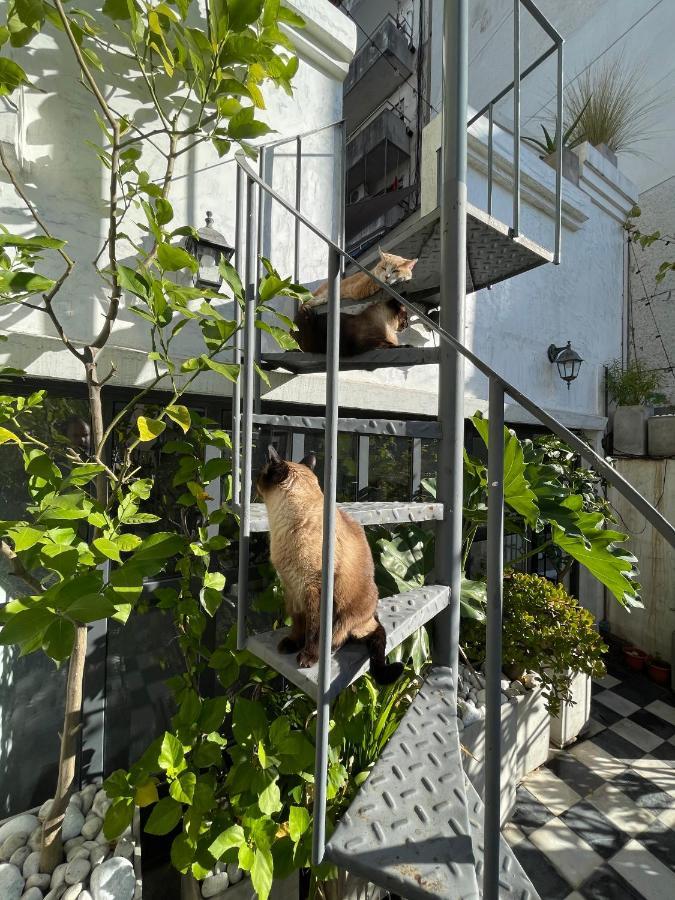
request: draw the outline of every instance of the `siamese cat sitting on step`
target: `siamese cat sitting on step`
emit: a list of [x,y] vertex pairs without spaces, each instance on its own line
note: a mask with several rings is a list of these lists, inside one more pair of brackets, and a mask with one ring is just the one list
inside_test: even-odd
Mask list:
[[[340,317],[340,355],[353,356],[372,350],[399,346],[398,333],[408,326],[407,308],[392,298],[364,305],[363,311],[353,314],[342,313]],[[303,303],[298,310],[294,321],[299,329],[293,334],[303,352],[325,353],[327,344],[327,316],[318,314],[316,308],[326,302],[328,290],[326,281],[313,294],[313,300]],[[408,259],[385,252],[379,249],[380,260],[370,272],[386,284],[393,285],[411,280],[417,259]],[[364,300],[378,293],[381,289],[377,283],[366,274],[359,272],[342,280],[340,284],[340,301],[353,301]]]
[[[270,557],[284,587],[286,612],[292,619],[292,632],[279,643],[279,650],[284,653],[296,653],[299,666],[304,669],[315,665],[319,657],[319,634],[322,567],[323,494],[314,470],[317,458],[310,454],[300,464],[283,460],[271,445],[268,449],[268,461],[258,476],[257,489],[267,506],[270,538]],[[365,642],[369,653],[371,674],[379,684],[387,684],[397,680],[403,669],[402,663],[386,663],[386,635],[377,615],[378,592],[374,579],[374,564],[363,527],[338,508],[336,512],[334,592],[332,634],[332,652],[336,651],[349,639]]]

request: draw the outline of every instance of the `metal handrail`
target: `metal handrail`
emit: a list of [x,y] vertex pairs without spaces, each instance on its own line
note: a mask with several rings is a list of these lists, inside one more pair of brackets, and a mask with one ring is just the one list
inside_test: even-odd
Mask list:
[[238,166],[244,170],[245,174],[327,245],[329,249],[339,254],[345,262],[366,274],[385,292],[412,312],[432,331],[461,354],[476,368],[487,377],[498,382],[507,394],[542,424],[568,444],[588,462],[623,496],[628,500],[671,545],[675,548],[675,527],[611,466],[582,440],[554,417],[524,394],[461,342],[448,333],[422,310],[392,287],[375,276],[370,270],[337,244],[303,214],[292,207],[275,189],[263,182],[247,162],[242,150],[235,154]]

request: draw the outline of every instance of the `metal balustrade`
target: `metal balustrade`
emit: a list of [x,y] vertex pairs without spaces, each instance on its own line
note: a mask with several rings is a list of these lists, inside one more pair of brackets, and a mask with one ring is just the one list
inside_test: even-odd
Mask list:
[[[446,709],[456,710],[456,691],[461,563],[463,412],[463,360],[468,360],[489,379],[488,495],[488,599],[487,616],[485,802],[481,841],[471,853],[448,837],[446,847],[457,853],[458,873],[469,860],[473,879],[458,876],[457,896],[475,896],[475,858],[482,853],[482,897],[497,900],[504,881],[504,844],[500,844],[501,654],[504,509],[504,397],[508,395],[579,454],[643,514],[649,523],[675,548],[675,528],[611,466],[568,429],[461,343],[466,233],[466,92],[469,0],[446,0],[444,31],[444,149],[442,212],[443,259],[441,321],[437,324],[420,307],[386,283],[376,280],[383,294],[398,301],[440,338],[439,372],[440,398],[439,500],[445,513],[437,529],[437,582],[449,588],[449,605],[433,606],[435,667],[421,702],[437,719],[440,739]],[[326,803],[330,702],[335,693],[331,681],[331,638],[335,541],[339,372],[340,276],[344,263],[363,273],[369,270],[344,250],[344,136],[343,132],[337,183],[342,217],[336,226],[338,240],[329,237],[299,210],[302,136],[274,143],[297,142],[295,205],[267,183],[242,154],[238,152],[236,257],[239,267],[244,262],[246,303],[242,344],[238,341],[235,352],[243,367],[234,395],[234,495],[240,515],[237,642],[240,649],[257,647],[248,635],[248,555],[252,524],[251,501],[256,352],[255,339],[256,289],[261,230],[259,220],[263,194],[294,217],[296,242],[301,225],[321,240],[328,250],[328,340],[325,364],[326,380],[323,557],[318,678],[311,692],[317,699],[313,861],[320,864],[326,851]],[[396,879],[409,877],[407,897],[449,896],[423,884],[419,875],[400,874],[405,867],[360,858],[357,838],[349,867],[375,880],[379,869],[386,885],[399,885]],[[551,35],[559,55],[559,88],[562,82],[562,40],[529,0],[514,0],[517,12],[521,3]],[[476,829],[475,793],[467,787],[460,827]],[[556,262],[560,260],[560,152],[557,191]],[[536,895],[521,871],[514,881],[521,897]],[[519,228],[519,179],[514,182],[514,238]],[[344,841],[330,848],[331,859],[345,860]],[[389,838],[377,821],[371,825],[380,842]],[[516,96],[518,94],[519,49],[514,52]],[[518,15],[514,17],[515,46],[519,46]],[[344,828],[360,827],[347,814]],[[298,277],[299,255],[296,243],[294,269]],[[486,109],[492,124],[494,100]],[[461,767],[455,727],[456,762]],[[444,785],[431,785],[441,795]],[[559,148],[562,117],[558,117]],[[405,726],[414,734],[414,721]],[[395,760],[396,746],[389,757]]]

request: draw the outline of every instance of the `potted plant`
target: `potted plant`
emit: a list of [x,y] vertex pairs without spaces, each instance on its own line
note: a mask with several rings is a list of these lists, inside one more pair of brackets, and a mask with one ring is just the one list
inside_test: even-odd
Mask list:
[[649,678],[656,683],[662,685],[666,685],[670,682],[671,664],[656,657],[649,660],[647,664],[647,670]]
[[629,668],[634,671],[639,672],[644,669],[647,659],[647,654],[638,648],[628,645],[624,649],[624,657]]
[[[562,149],[562,172],[564,177],[578,185],[580,172],[580,164],[579,157],[572,151],[583,142],[585,138],[579,128],[579,123],[585,107],[576,116],[570,125],[563,124]],[[557,119],[554,124],[552,135],[543,123],[539,124],[543,134],[543,140],[527,136],[522,139],[540,152],[540,158],[554,169],[557,165]]]
[[[0,551],[15,580],[14,598],[2,608],[0,644],[17,646],[23,654],[41,651],[68,669],[57,783],[34,819],[2,826],[25,839],[14,862],[3,863],[3,897],[28,883],[45,892],[61,877],[68,840],[96,840],[107,850],[88,853],[78,866],[83,880],[95,879],[100,864],[126,869],[125,879],[134,878],[128,850],[105,860],[127,836],[136,808],[153,795],[150,784],[120,805],[112,782],[106,795],[91,787],[75,792],[88,623],[109,617],[126,623],[139,603],[144,579],[168,568],[181,576],[179,595],[185,604],[201,604],[212,616],[224,582],[211,556],[223,540],[206,532],[226,514],[207,510],[203,488],[224,474],[223,459],[206,460],[188,443],[191,458],[179,475],[185,491],[178,503],[196,508],[203,521],[195,534],[167,528],[147,507],[153,480],[140,476],[133,462],[136,447],[152,442],[170,426],[204,444],[224,450],[230,441],[224,431],[200,420],[181,401],[203,371],[236,381],[238,369],[226,355],[238,326],[220,313],[226,302],[245,303],[237,271],[221,259],[222,291],[192,286],[200,261],[185,248],[185,237],[200,238],[193,227],[176,223],[169,198],[177,161],[199,144],[210,145],[220,157],[234,144],[243,145],[271,129],[255,117],[264,104],[259,86],[270,80],[287,91],[298,64],[276,22],[300,17],[273,4],[240,4],[230,21],[205,7],[105,3],[98,17],[57,0],[11,6],[12,56],[0,59],[0,94],[32,90],[29,71],[42,30],[58,43],[57,74],[80,88],[101,133],[100,146],[92,146],[104,191],[105,238],[96,259],[82,258],[57,235],[22,182],[21,167],[10,163],[0,144],[0,163],[22,203],[25,225],[17,235],[3,227],[0,237],[0,304],[19,310],[28,307],[44,313],[67,352],[77,359],[88,394],[88,419],[80,422],[78,443],[64,433],[43,441],[32,424],[45,399],[45,391],[0,397],[0,444],[14,447],[22,460],[29,503],[21,519],[0,522]],[[104,385],[114,379],[117,370],[101,371],[99,359],[109,346],[125,305],[145,324],[148,359],[155,373],[140,393],[105,426],[102,400]],[[89,303],[100,306],[98,331],[86,340],[75,339],[66,323],[72,300],[60,307],[77,266],[98,275],[98,286]],[[165,390],[165,399],[152,414],[137,416],[120,460],[110,463],[110,433],[130,422],[135,408],[152,390]],[[175,361],[173,341],[185,326],[203,339],[203,352],[192,359]],[[269,265],[260,294],[269,298],[290,286]],[[133,85],[132,111],[121,111],[110,98]],[[137,528],[157,524],[157,529],[140,535]],[[18,372],[5,366],[3,382]],[[98,234],[101,223],[97,217],[90,230]],[[256,322],[274,335],[276,326]],[[79,157],[73,157],[75,178]]]
[[620,359],[616,359],[608,365],[606,372],[606,386],[610,398],[616,405],[613,417],[613,451],[615,455],[645,456],[647,452],[647,422],[653,411],[653,404],[659,401],[660,397],[658,390],[662,382],[662,373],[648,368],[640,359],[634,359],[624,366]]

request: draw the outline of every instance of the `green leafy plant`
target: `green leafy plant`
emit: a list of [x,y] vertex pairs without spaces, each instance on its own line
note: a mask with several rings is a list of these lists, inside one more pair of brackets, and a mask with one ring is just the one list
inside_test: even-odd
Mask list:
[[[221,596],[223,577],[212,566],[211,553],[223,545],[207,533],[228,515],[207,509],[208,484],[224,474],[223,460],[205,462],[198,450],[208,444],[224,450],[228,436],[190,413],[183,399],[202,371],[235,381],[239,370],[226,353],[238,325],[222,313],[228,301],[244,306],[242,283],[233,267],[221,259],[222,291],[208,291],[191,285],[199,262],[185,247],[185,238],[197,236],[191,225],[176,223],[169,198],[178,160],[201,144],[208,144],[222,157],[234,144],[255,157],[251,142],[272,130],[257,117],[264,106],[263,87],[270,83],[288,92],[299,62],[279,24],[302,25],[300,18],[274,0],[223,0],[200,7],[189,0],[156,3],[143,0],[106,0],[97,16],[59,0],[7,3],[5,25],[0,26],[0,95],[12,102],[16,90],[30,92],[34,42],[43,31],[59,41],[55,75],[80,85],[101,133],[100,144],[89,145],[101,169],[97,183],[107,185],[102,205],[106,235],[96,259],[81,259],[51,228],[37,201],[31,200],[0,144],[0,161],[33,227],[33,234],[0,233],[0,305],[43,312],[65,348],[81,365],[88,392],[90,447],[76,450],[65,440],[49,446],[31,428],[31,416],[44,400],[44,392],[0,398],[0,441],[20,452],[31,502],[22,520],[0,522],[0,549],[17,580],[17,598],[3,608],[1,643],[18,645],[23,653],[41,649],[58,662],[69,662],[56,798],[44,826],[40,870],[49,873],[62,860],[61,823],[74,784],[88,621],[108,616],[126,621],[140,599],[144,578],[170,567],[181,575],[176,597],[161,600],[177,604],[186,637],[197,645],[199,624],[189,617],[196,607],[212,616]],[[186,488],[178,503],[195,508],[197,525],[191,532],[159,531],[142,538],[130,529],[158,519],[143,508],[153,488],[150,480],[138,477],[133,464],[134,450],[157,439],[170,423],[186,436],[174,450],[181,457],[177,483]],[[115,365],[104,376],[98,365],[125,304],[147,329],[154,378],[106,427],[103,420],[102,389],[115,375]],[[100,329],[86,343],[69,336],[58,305],[76,267],[92,265],[99,277]],[[111,433],[131,418],[135,407],[155,389],[167,390],[167,400],[154,415],[139,415],[123,457],[113,469],[106,462]],[[266,260],[255,324],[289,348],[293,337],[261,317],[274,293],[301,296]],[[202,354],[176,362],[172,342],[185,327],[203,339]],[[120,111],[116,99],[133,83],[133,111]],[[172,744],[165,758],[173,772],[180,765]],[[17,372],[6,366],[0,373],[4,381]]]
[[[585,137],[579,128],[580,121],[590,101],[590,97],[586,103],[573,120],[570,125],[563,125],[562,145],[564,150],[571,150],[583,143],[585,139]],[[522,139],[530,144],[541,152],[543,156],[548,157],[557,151],[557,120],[555,121],[552,135],[543,123],[540,126],[544,136],[544,141],[532,137],[526,136]]]
[[631,360],[625,367],[621,359],[615,359],[607,366],[606,384],[610,398],[619,406],[643,405],[661,402],[665,398],[659,392],[663,379],[662,373],[647,367],[645,363],[638,359]]
[[[642,214],[640,206],[635,205],[630,211],[624,226],[628,236],[629,243],[634,242],[639,244],[642,250],[647,250],[656,244],[666,246],[675,245],[675,239],[669,234],[663,235],[660,230],[645,232],[638,227],[635,222]],[[655,275],[655,284],[662,284],[669,272],[675,271],[675,259],[664,259],[659,265]]]
[[[534,671],[540,676],[543,694],[551,714],[558,715],[562,701],[571,700],[571,684],[575,674],[581,673],[597,678],[605,674],[602,658],[607,648],[595,628],[592,614],[579,605],[578,601],[568,595],[563,586],[554,584],[540,576],[521,573],[508,573],[504,579],[503,612],[503,666],[522,671]],[[461,638],[470,659],[476,663],[482,663],[485,658],[485,625],[465,618],[462,622]]]

